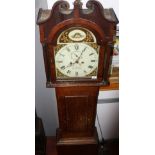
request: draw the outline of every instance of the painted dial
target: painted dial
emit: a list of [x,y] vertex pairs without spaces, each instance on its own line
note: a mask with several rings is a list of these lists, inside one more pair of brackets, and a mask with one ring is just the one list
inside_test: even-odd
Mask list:
[[[64,75],[68,77],[86,77],[90,74],[95,70],[97,70],[98,66],[98,53],[95,49],[88,45],[84,43],[70,43],[63,47],[57,52],[55,54],[55,64],[57,69]],[[97,76],[96,74],[95,76]],[[97,75],[97,72],[96,73]]]

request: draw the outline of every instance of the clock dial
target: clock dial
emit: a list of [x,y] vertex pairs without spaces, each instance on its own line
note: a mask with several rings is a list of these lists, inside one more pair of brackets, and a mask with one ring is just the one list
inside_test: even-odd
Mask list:
[[58,74],[62,74],[60,75],[64,78],[65,77],[75,78],[79,77],[84,78],[97,78],[98,60],[98,51],[92,47],[87,44],[83,43],[69,43],[71,44],[67,44],[61,48],[61,49],[56,52],[55,53],[55,64],[57,71],[57,77],[59,78]]

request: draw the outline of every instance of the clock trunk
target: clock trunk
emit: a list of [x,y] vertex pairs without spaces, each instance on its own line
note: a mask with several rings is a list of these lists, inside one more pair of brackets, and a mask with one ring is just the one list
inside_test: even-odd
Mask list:
[[95,125],[96,110],[99,87],[80,87],[76,86],[78,87],[60,87],[56,88],[56,93],[58,110],[59,120],[59,127],[57,130],[57,150],[59,155],[70,155],[72,154],[79,155],[79,152],[81,155],[85,155],[89,153],[89,155],[97,155],[98,147],[98,137]]

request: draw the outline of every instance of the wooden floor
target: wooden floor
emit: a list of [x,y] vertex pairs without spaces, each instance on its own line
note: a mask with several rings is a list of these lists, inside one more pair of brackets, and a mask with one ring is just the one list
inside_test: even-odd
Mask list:
[[[100,153],[99,155],[119,155],[119,144],[118,140],[110,140],[112,141],[107,141],[104,148],[104,153]],[[55,137],[48,137],[47,140],[47,150],[46,148],[47,154],[45,155],[57,155],[56,148],[56,141]]]

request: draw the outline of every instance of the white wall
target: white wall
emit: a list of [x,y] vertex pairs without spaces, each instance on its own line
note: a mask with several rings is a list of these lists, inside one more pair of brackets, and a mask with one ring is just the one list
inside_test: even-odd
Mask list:
[[[119,138],[119,104],[118,100],[119,96],[119,92],[118,90],[115,90],[111,91],[100,91],[99,93],[97,109],[98,116],[101,127],[101,128],[103,135],[104,138],[107,139]],[[98,121],[96,121],[96,125],[98,130],[98,133],[101,140],[101,134],[99,128]],[[109,101],[111,102],[108,102]]]
[[[36,31],[35,36],[36,42],[35,40],[36,52],[36,61],[35,70],[36,80],[35,78],[36,86],[36,109],[38,114],[43,120],[44,125],[46,134],[47,136],[51,136],[55,135],[55,130],[58,126],[58,119],[56,102],[55,93],[54,89],[50,88],[46,88],[46,81],[44,67],[43,57],[42,52],[42,48],[39,39],[39,30],[37,24],[36,27]],[[107,139],[118,138],[118,126],[119,108],[119,104],[118,102],[108,103],[103,103],[101,102],[105,100],[104,99],[114,98],[118,98],[119,96],[119,92],[117,91],[103,91],[99,93],[99,103],[97,109],[97,111],[101,125],[104,138]],[[56,0],[36,0],[36,18],[38,13],[39,8],[47,9],[47,1],[48,3],[48,7],[50,10],[53,4]],[[111,7],[115,9],[117,16],[118,14],[118,0],[101,0],[99,1],[103,4],[104,8],[108,8]],[[74,0],[68,0],[72,5],[73,1]],[[98,124],[96,121],[96,125],[98,128]],[[100,133],[98,129],[98,131],[100,137]]]
[[[42,118],[45,130],[47,136],[55,135],[55,128],[58,127],[58,121],[57,108],[56,104],[55,93],[54,89],[47,89],[46,86],[46,82],[45,71],[44,67],[43,56],[42,47],[40,43],[39,28],[37,24],[35,27],[35,105],[38,116]],[[47,1],[45,0],[36,0],[35,3],[35,16],[37,20],[37,17],[39,8],[47,9]]]

